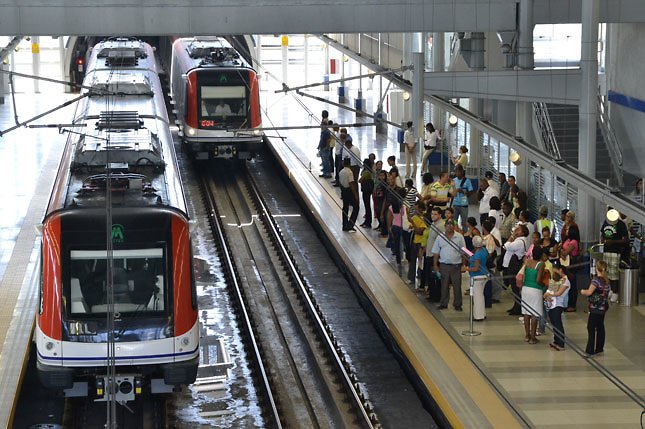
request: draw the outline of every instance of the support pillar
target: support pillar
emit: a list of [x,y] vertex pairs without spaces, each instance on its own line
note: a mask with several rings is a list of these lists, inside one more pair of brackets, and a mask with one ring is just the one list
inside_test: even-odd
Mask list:
[[324,48],[325,56],[325,60],[323,81],[325,82],[323,86],[324,91],[329,91],[329,83],[328,85],[330,70],[330,66],[329,45],[325,44]]
[[[32,36],[31,39],[32,45],[31,43],[32,53],[32,68],[34,76],[40,76],[40,49],[39,36]],[[40,93],[39,86],[40,81],[37,79],[33,79],[34,93]]]
[[309,74],[308,76],[309,68],[309,51],[308,34],[304,34],[304,38],[304,84],[307,85],[308,84],[308,80]]
[[417,142],[417,158],[421,153],[423,145],[422,141],[424,129],[424,88],[425,58],[424,49],[425,45],[423,41],[422,33],[415,33],[413,40],[413,49],[412,58],[413,62],[412,101],[412,118],[414,129],[414,136]]
[[[598,63],[597,56],[599,13],[599,0],[587,0],[582,3],[582,36],[580,65],[582,74],[581,85],[581,94],[579,112],[579,148],[578,155],[579,169],[594,178],[596,174],[596,132],[598,81]],[[580,228],[582,243],[589,243],[594,241],[598,238],[600,217],[598,204],[593,196],[581,191],[578,195],[578,212],[586,215],[576,218]]]
[[[528,142],[532,133],[532,104],[527,102],[516,102],[516,124],[515,128],[516,130],[515,134]],[[529,161],[526,160],[516,167],[516,179],[520,188],[525,191],[528,191],[529,185]]]
[[[471,174],[478,179],[482,178],[485,172],[486,171],[482,171],[482,131],[471,125],[470,130],[470,150],[468,154],[469,156],[469,166],[473,169]],[[481,117],[483,113],[483,107],[484,105],[483,100],[476,98],[469,98],[469,110],[475,115]],[[454,151],[455,141],[451,142],[453,150]]]
[[262,67],[261,68],[262,54],[261,56],[262,48],[262,36],[258,34],[256,37],[255,55],[254,66],[255,70],[259,73],[261,73]]
[[[438,33],[433,33],[432,54],[432,72],[443,72],[445,69],[445,37],[443,32]],[[431,114],[432,119],[431,121],[436,129],[444,129],[444,112],[435,105],[432,105]]]
[[[409,66],[413,64],[412,55],[412,45],[413,33],[404,33],[403,38],[403,47],[402,51],[403,53],[402,57],[403,65]],[[408,101],[404,101],[403,105],[402,126],[412,117],[412,104]],[[412,76],[413,74],[411,70],[407,70],[403,72],[403,78],[411,82],[413,78]]]
[[518,59],[517,63],[520,68],[525,69],[534,69],[533,33],[533,29],[535,24],[533,18],[533,12],[534,0],[521,0],[519,7],[520,7],[518,49]]
[[288,49],[289,37],[286,35],[281,36],[282,66],[282,82],[286,85],[288,78]]

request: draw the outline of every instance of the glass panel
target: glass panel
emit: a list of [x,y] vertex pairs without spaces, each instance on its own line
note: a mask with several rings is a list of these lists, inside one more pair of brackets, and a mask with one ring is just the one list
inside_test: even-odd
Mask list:
[[[159,312],[167,309],[164,301],[165,291],[163,249],[159,248],[119,250],[113,251],[113,283],[115,312],[121,313],[134,312]],[[70,283],[68,309],[73,316],[102,314],[107,312],[107,252],[103,250],[71,250],[70,255]]]
[[219,119],[223,119],[234,116],[246,116],[246,88],[243,86],[201,86],[201,117],[213,117]]

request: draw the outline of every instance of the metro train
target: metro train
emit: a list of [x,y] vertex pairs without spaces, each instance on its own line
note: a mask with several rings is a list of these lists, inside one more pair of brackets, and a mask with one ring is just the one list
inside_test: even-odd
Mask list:
[[[113,38],[96,44],[90,54],[83,83],[91,93],[78,104],[42,225],[42,274],[35,337],[39,378],[45,387],[61,391],[67,396],[89,396],[98,401],[108,400],[108,382],[115,386],[114,399],[123,404],[146,392],[167,394],[179,386],[195,382],[199,360],[199,328],[188,214],[153,47],[138,40],[127,38]],[[112,349],[116,370],[115,379],[108,378],[108,349]]]
[[177,38],[173,43],[170,75],[171,97],[174,102],[185,150],[195,159],[202,160],[217,158],[251,158],[257,153],[262,144],[262,135],[259,128],[262,124],[260,112],[258,76],[241,54],[225,39],[220,37]]

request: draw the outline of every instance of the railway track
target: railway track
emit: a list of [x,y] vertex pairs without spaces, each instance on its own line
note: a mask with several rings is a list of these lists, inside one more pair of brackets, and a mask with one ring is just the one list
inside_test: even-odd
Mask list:
[[255,378],[264,393],[263,407],[267,427],[381,427],[369,401],[361,393],[358,381],[351,371],[346,359],[299,270],[254,180],[243,165],[233,169],[230,163],[211,173],[203,173],[201,184],[212,230],[219,247],[223,268],[233,295],[238,298],[240,323],[246,326],[248,352],[255,362]]

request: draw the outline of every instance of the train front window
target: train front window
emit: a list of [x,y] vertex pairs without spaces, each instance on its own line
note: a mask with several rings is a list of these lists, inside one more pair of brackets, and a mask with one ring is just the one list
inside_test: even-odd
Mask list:
[[242,86],[212,86],[202,85],[200,93],[201,105],[200,109],[201,123],[201,128],[211,128],[225,126],[243,126],[247,117],[247,106],[246,87]]
[[[163,248],[147,248],[142,249],[114,250],[112,280],[114,295],[114,311],[119,313],[144,312],[165,312],[167,305],[167,282],[164,278],[165,268]],[[107,252],[103,250],[72,250],[70,256],[70,283],[65,295],[68,312],[74,316],[105,314],[107,310],[108,287],[107,274]]]

